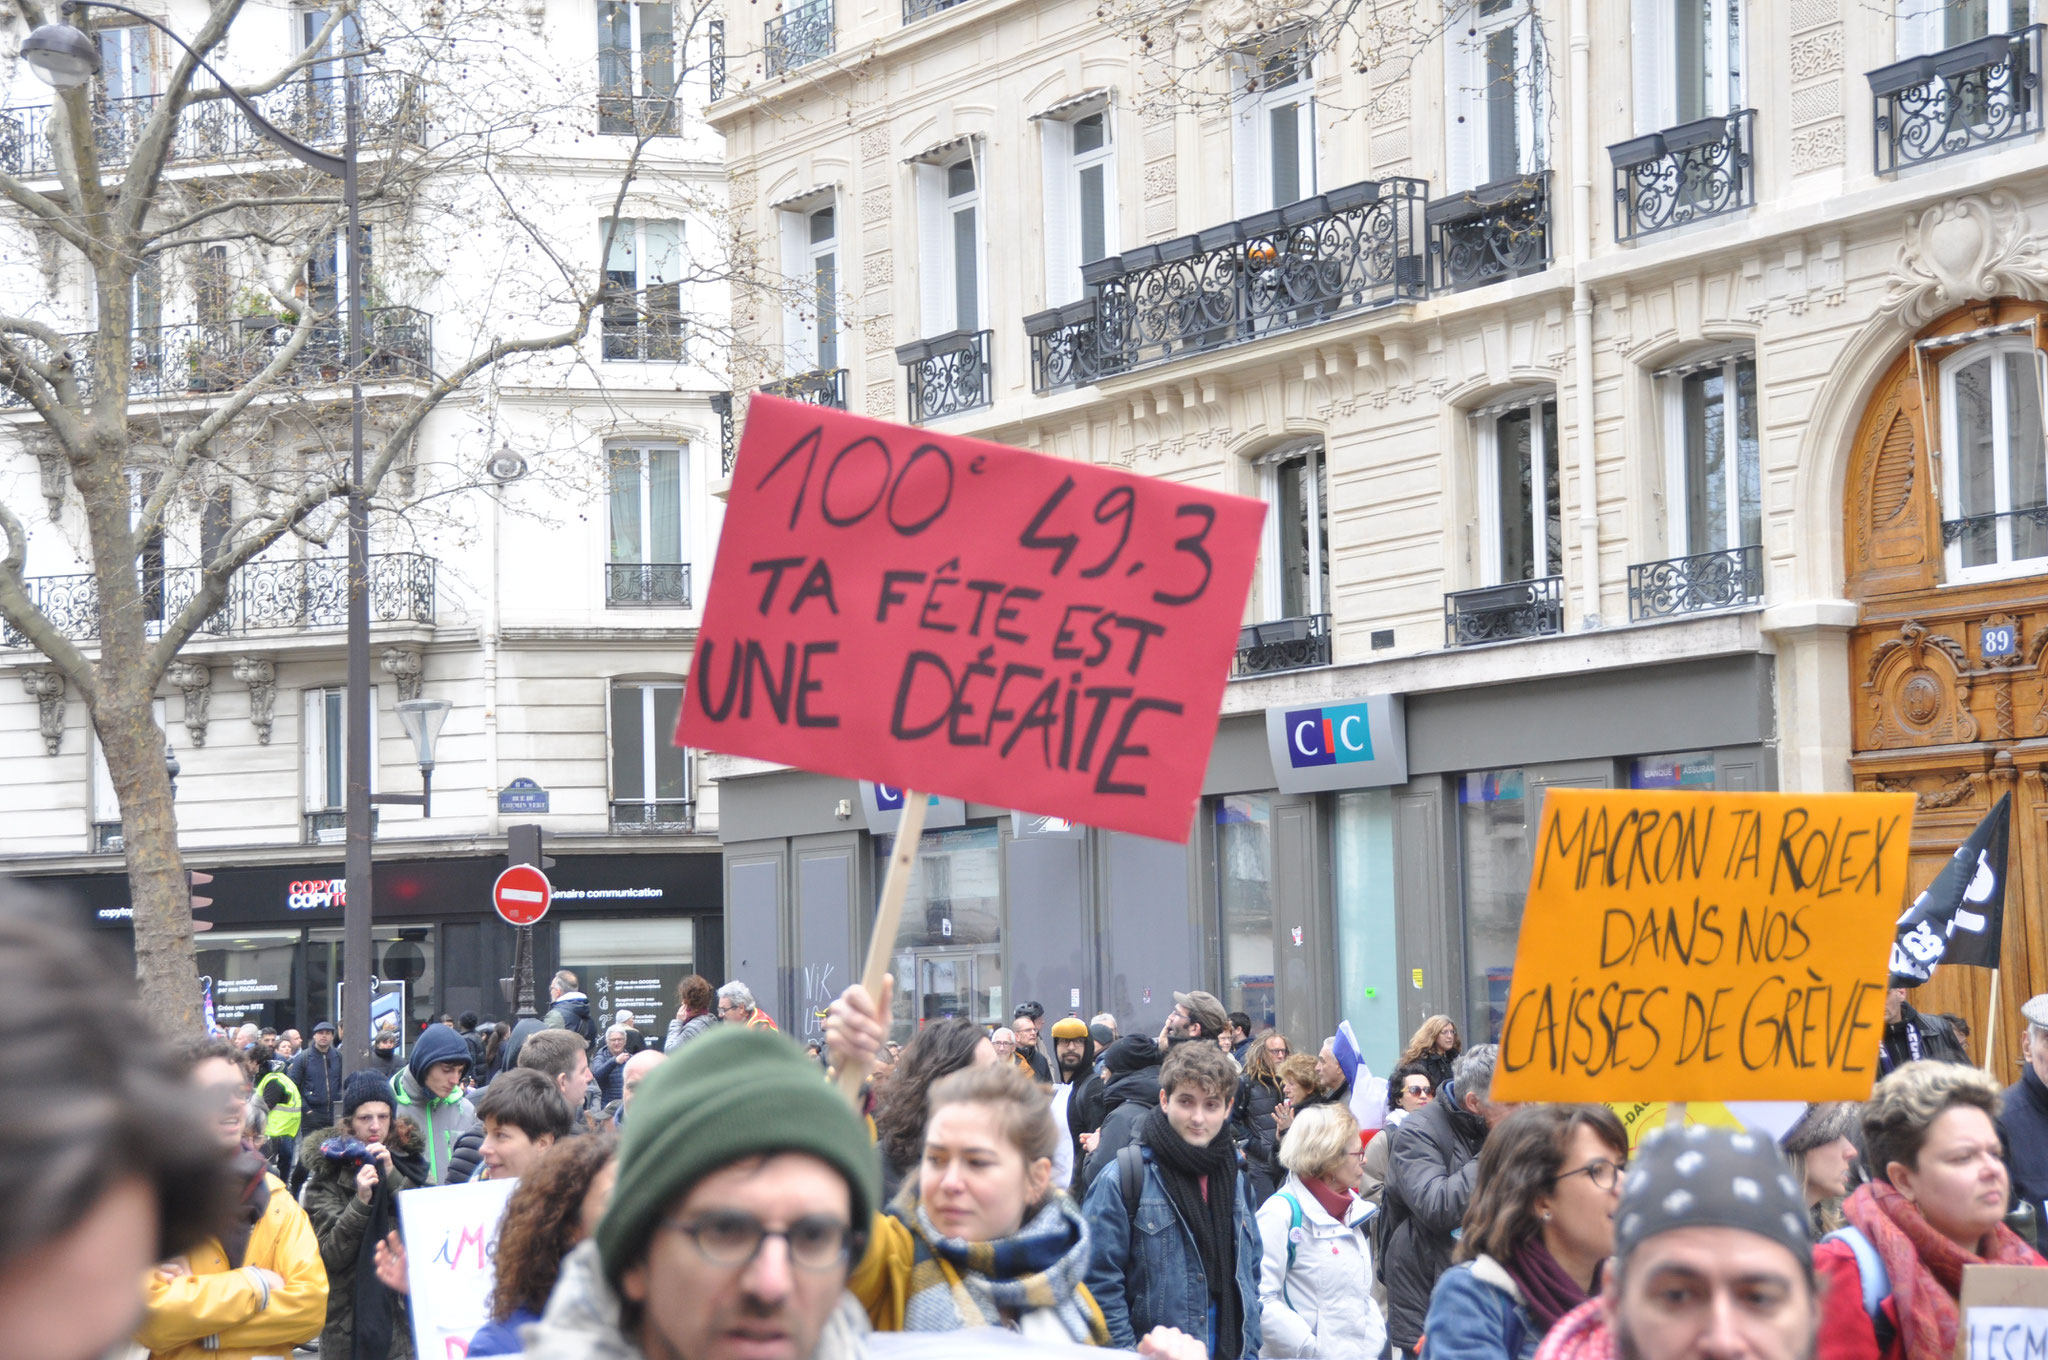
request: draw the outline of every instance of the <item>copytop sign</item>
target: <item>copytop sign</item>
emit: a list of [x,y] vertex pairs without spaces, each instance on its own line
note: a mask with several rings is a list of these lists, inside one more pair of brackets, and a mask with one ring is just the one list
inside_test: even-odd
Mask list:
[[1401,695],[1380,695],[1342,703],[1274,707],[1266,711],[1269,751],[1280,791],[1302,792],[1388,786],[1405,783],[1408,779],[1404,705]]

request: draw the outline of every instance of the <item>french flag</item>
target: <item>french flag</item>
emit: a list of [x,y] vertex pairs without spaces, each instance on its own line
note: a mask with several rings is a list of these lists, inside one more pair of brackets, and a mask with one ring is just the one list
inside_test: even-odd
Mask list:
[[1352,1027],[1347,1020],[1341,1021],[1333,1042],[1333,1053],[1350,1086],[1350,1108],[1362,1132],[1378,1130],[1384,1126],[1388,1107],[1389,1083],[1387,1079],[1374,1077],[1362,1058]]

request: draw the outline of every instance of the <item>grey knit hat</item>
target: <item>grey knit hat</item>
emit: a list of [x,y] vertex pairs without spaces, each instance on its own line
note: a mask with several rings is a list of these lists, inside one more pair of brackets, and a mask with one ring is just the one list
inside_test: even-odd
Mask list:
[[1862,1104],[1855,1102],[1827,1102],[1808,1105],[1795,1123],[1778,1141],[1779,1148],[1788,1155],[1807,1152],[1846,1137],[1854,1141],[1858,1138]]
[[1751,1232],[1785,1246],[1810,1271],[1811,1247],[1802,1193],[1773,1142],[1767,1136],[1696,1124],[1682,1129],[1655,1129],[1645,1136],[1631,1161],[1616,1214],[1615,1255],[1623,1261],[1646,1239],[1673,1229],[1704,1226],[1729,1227]]

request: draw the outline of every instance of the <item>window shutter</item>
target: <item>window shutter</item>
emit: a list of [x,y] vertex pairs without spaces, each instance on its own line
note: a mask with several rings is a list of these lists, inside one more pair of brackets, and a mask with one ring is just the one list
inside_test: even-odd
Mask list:
[[1550,122],[1550,99],[1549,72],[1544,55],[1547,49],[1540,40],[1533,15],[1518,23],[1517,51],[1521,56],[1521,67],[1515,74],[1518,113],[1522,124],[1519,129],[1518,170],[1525,175],[1537,174],[1548,168],[1546,140]]
[[918,220],[919,338],[928,338],[944,333],[949,315],[947,254],[952,246],[948,223],[944,219],[945,186],[943,169],[935,166],[919,164],[912,167]]
[[1316,102],[1311,94],[1304,98],[1300,106],[1300,121],[1298,125],[1298,148],[1300,155],[1300,178],[1302,197],[1312,197],[1320,190],[1317,172],[1319,137],[1316,115]]
[[326,747],[324,703],[325,690],[309,689],[302,693],[302,738],[305,808],[310,811],[326,810],[326,778],[328,754]]
[[994,300],[989,290],[987,264],[988,214],[992,199],[987,171],[986,141],[978,136],[970,141],[970,156],[973,164],[976,188],[976,211],[974,221],[974,263],[976,278],[977,329],[994,329]]
[[1073,245],[1079,205],[1072,201],[1072,125],[1062,120],[1051,117],[1040,121],[1042,148],[1042,173],[1044,204],[1045,306],[1061,306],[1079,299],[1080,289]]
[[1660,131],[1676,124],[1671,18],[1673,0],[1632,0],[1632,36],[1634,132],[1639,135]]
[[1445,32],[1444,131],[1444,182],[1448,192],[1468,190],[1477,184],[1477,151],[1484,133],[1483,63],[1477,40],[1466,35],[1476,18],[1470,4],[1460,7]]
[[1261,210],[1269,187],[1263,183],[1261,141],[1266,132],[1260,114],[1262,104],[1255,92],[1247,88],[1251,68],[1248,59],[1240,57],[1233,61],[1233,80],[1236,87],[1232,110],[1232,186],[1234,214],[1241,219]]
[[815,329],[811,313],[815,290],[809,257],[808,218],[801,212],[782,211],[778,213],[781,245],[781,268],[785,281],[783,324],[786,375],[800,374],[817,368]]

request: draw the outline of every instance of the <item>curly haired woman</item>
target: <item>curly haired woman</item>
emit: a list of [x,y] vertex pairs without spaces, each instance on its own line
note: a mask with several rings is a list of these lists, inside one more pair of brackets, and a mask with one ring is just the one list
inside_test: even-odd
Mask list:
[[496,1281],[490,1304],[491,1320],[473,1336],[467,1354],[472,1357],[521,1354],[520,1327],[539,1322],[557,1278],[564,1255],[594,1231],[608,1201],[616,1173],[617,1139],[606,1134],[564,1139],[548,1150],[532,1173],[522,1179],[507,1204],[500,1225],[495,1261]]

